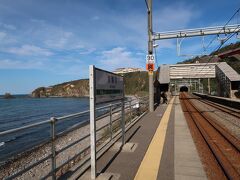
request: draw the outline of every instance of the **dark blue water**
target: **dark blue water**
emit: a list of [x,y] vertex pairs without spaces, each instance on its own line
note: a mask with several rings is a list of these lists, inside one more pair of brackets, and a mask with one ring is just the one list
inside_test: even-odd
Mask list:
[[[22,95],[23,96],[14,96],[17,98],[11,99],[4,99],[0,97],[0,132],[38,122],[49,119],[54,116],[57,117],[70,114],[75,113],[89,109],[89,98],[43,98],[37,99]],[[33,129],[20,131],[16,134],[12,134],[0,137],[0,163],[17,154],[31,148],[36,145],[44,142],[50,139],[50,124],[48,125],[42,125],[38,127]],[[58,122],[57,127],[57,133],[61,132],[85,120],[89,119],[88,113],[87,115],[69,120],[64,122]]]

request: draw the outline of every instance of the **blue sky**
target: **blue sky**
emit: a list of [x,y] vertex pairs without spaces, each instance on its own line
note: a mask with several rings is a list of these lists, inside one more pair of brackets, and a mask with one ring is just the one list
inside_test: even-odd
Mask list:
[[[66,81],[84,78],[88,78],[88,65],[93,64],[100,68],[108,70],[113,70],[119,67],[138,67],[145,68],[145,57],[147,50],[147,19],[146,8],[144,0],[0,0],[0,94],[7,92],[15,94],[29,93],[36,88],[40,86],[47,86],[52,85]],[[187,0],[183,1],[179,0],[153,0],[153,28],[155,32],[172,30],[220,25],[224,25],[240,5],[239,0],[214,0],[210,1],[202,0]],[[169,64],[184,60],[187,57],[178,57],[176,54],[176,40],[158,41],[157,57],[159,64]],[[203,50],[201,46],[202,38],[192,38],[183,41],[181,52],[184,54],[202,54]],[[219,42],[215,41],[206,53],[216,48]],[[240,23],[240,16],[239,19],[236,18],[229,24]],[[205,45],[213,38],[211,37],[205,37]],[[228,43],[236,41],[235,37]]]

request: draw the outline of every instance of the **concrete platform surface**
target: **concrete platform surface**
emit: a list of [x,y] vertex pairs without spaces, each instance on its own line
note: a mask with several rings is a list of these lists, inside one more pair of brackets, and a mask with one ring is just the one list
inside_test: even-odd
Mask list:
[[[201,180],[207,178],[191,135],[186,121],[180,105],[178,96],[176,96],[175,101],[167,105],[162,103],[153,113],[148,113],[133,126],[126,134],[126,145],[121,148],[121,141],[114,144],[97,162],[97,171],[98,175],[97,180],[121,180],[144,179],[148,180],[155,179],[162,179],[166,180],[175,179],[197,179]],[[90,169],[78,178],[82,180],[90,179]],[[141,168],[148,177],[138,175]],[[146,170],[152,171],[152,165],[154,168],[154,175],[150,174]],[[144,161],[147,162],[144,167]],[[172,109],[168,107],[172,105]],[[152,158],[151,155],[157,158]]]
[[174,139],[174,169],[175,179],[185,179],[183,180],[192,179],[198,179],[200,180],[207,179],[201,162],[196,148],[191,135],[180,104],[179,99],[180,98],[176,98],[175,105],[175,123],[174,130],[175,134]]

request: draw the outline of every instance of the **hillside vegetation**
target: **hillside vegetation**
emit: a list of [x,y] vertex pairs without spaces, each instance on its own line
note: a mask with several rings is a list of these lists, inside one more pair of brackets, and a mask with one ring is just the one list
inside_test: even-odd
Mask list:
[[140,72],[136,72],[128,73],[124,74],[125,86],[125,93],[128,95],[136,95],[143,96],[147,95],[148,91],[148,86],[149,82],[148,77],[148,72],[143,72],[144,71]]
[[89,83],[88,79],[83,79],[79,80],[71,81],[56,85],[48,87],[40,87],[36,89],[32,92],[32,97],[51,97],[55,96],[60,97],[81,97],[88,96],[89,92]]
[[[49,87],[40,87],[36,89],[32,92],[32,97],[81,97],[88,96],[89,94],[89,80],[87,79],[83,79],[79,80],[71,81]],[[133,72],[129,73],[123,74],[125,82],[125,91],[126,95],[136,95],[143,96],[147,94],[148,90],[148,76],[147,72]]]

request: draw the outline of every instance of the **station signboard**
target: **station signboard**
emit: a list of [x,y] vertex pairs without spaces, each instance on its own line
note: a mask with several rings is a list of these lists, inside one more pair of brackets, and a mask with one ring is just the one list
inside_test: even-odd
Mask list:
[[112,101],[119,100],[123,99],[124,93],[123,95],[124,88],[123,77],[119,75],[103,70],[102,69],[94,68],[95,80],[94,79],[95,85],[95,93],[96,103],[101,103],[108,102]]

